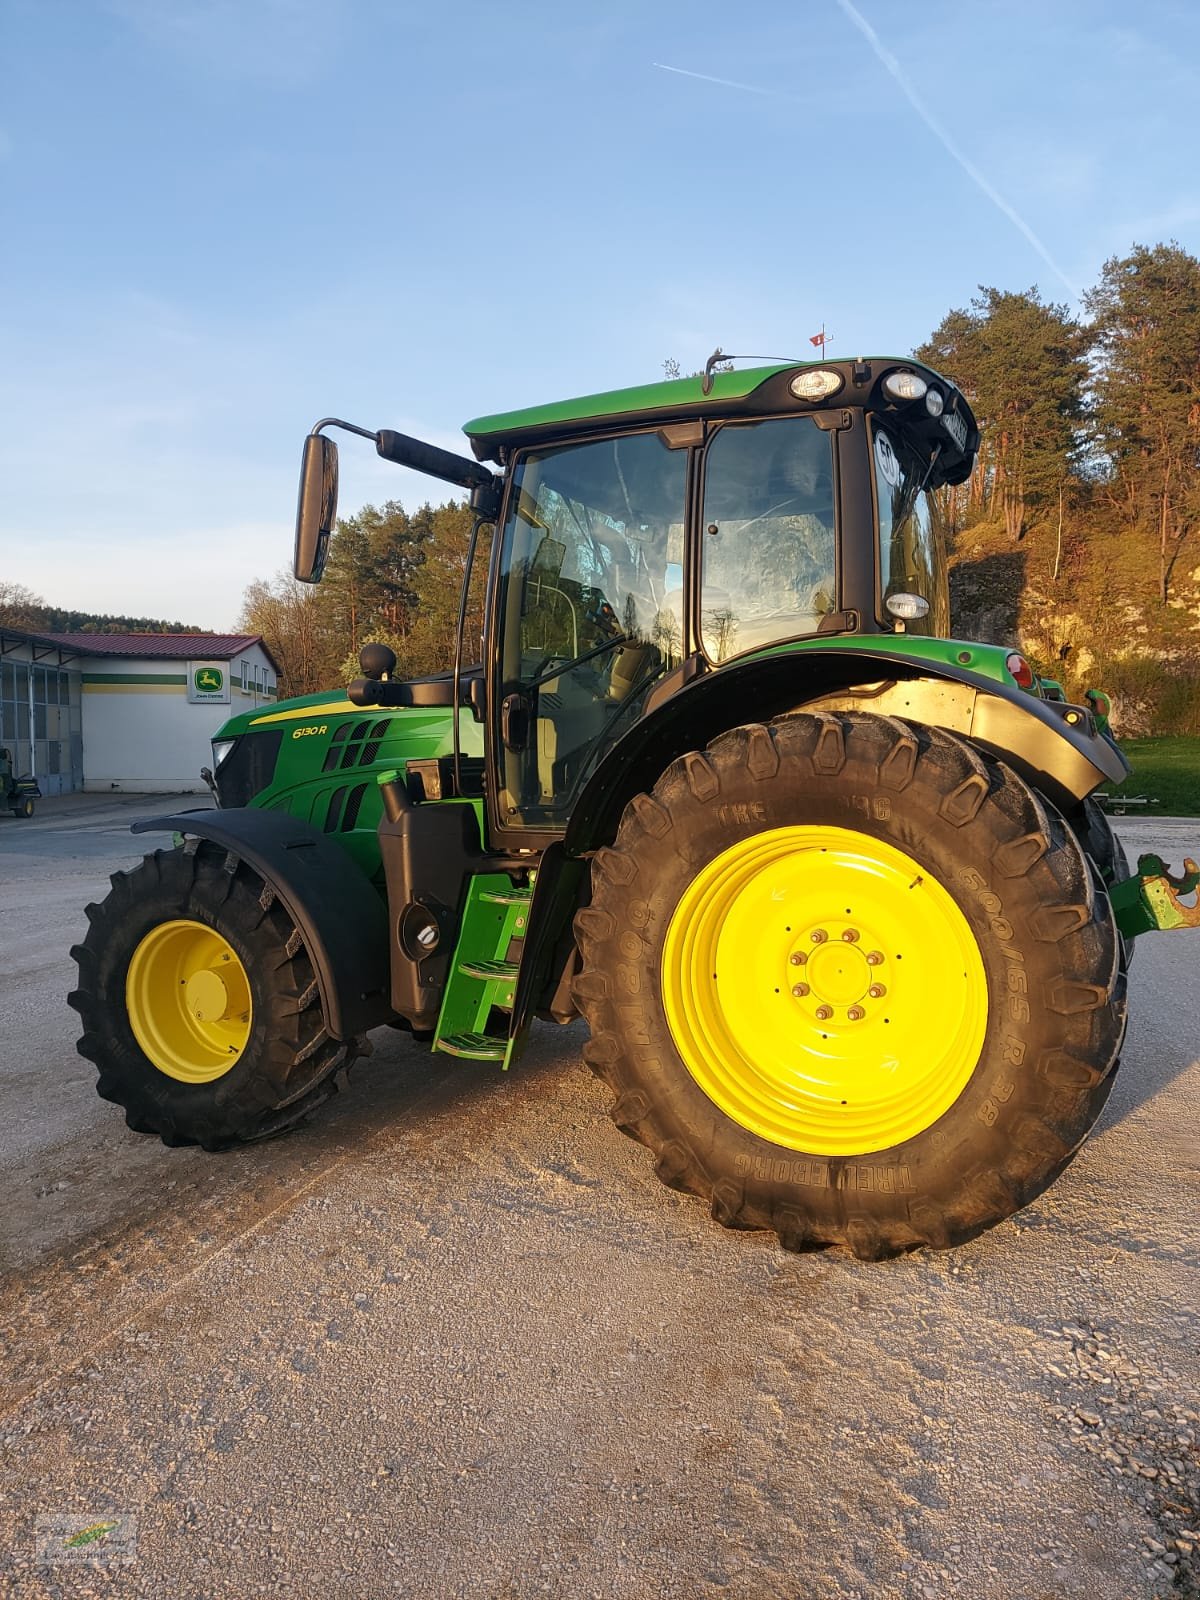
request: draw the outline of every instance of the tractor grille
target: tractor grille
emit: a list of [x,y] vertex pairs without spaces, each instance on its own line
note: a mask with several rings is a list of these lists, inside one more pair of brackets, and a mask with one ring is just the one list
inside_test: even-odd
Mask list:
[[214,780],[223,810],[246,806],[272,783],[283,739],[283,730],[277,728],[259,732],[242,734],[216,773]]
[[373,722],[366,720],[355,723],[345,722],[335,730],[326,753],[322,770],[327,772],[374,764],[391,721],[386,718]]

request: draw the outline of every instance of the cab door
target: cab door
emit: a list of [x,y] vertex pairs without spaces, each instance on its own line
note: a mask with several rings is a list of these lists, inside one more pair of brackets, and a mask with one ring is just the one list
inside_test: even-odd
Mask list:
[[489,808],[492,834],[505,846],[538,848],[564,831],[579,791],[603,754],[637,718],[652,687],[685,653],[684,554],[689,452],[654,430],[523,452],[514,465],[498,560],[490,670]]

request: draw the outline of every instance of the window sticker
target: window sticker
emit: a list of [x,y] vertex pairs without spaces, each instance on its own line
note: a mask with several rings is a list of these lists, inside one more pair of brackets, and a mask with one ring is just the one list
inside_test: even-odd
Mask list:
[[887,434],[881,430],[875,432],[874,447],[875,459],[880,472],[889,486],[895,488],[901,483],[901,467],[891,440]]

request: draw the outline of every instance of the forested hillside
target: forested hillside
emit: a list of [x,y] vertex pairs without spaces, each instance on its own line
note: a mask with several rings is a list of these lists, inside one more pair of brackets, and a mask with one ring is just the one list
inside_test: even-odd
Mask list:
[[139,632],[158,633],[196,632],[201,630],[187,624],[152,618],[90,613],[53,606],[24,586],[0,580],[0,625],[24,632],[57,634],[67,633],[122,634]]
[[[951,310],[916,354],[963,386],[979,418],[984,442],[971,480],[943,494],[950,550],[954,631],[965,637],[1021,644],[1043,673],[1061,680],[1072,696],[1095,684],[1113,693],[1118,731],[1200,734],[1200,261],[1175,244],[1157,245],[1107,262],[1079,317],[1029,290],[982,289],[966,308]],[[303,586],[284,576],[247,590],[242,623],[265,636],[283,670],[287,693],[337,686],[353,673],[355,652],[366,639],[384,639],[396,649],[402,673],[416,675],[449,665],[470,521],[465,505],[425,506],[412,514],[393,502],[340,521],[323,585]]]
[[1175,244],[1137,248],[1106,263],[1099,284],[1085,296],[1086,320],[1072,319],[1065,307],[1043,302],[1035,288],[1017,294],[984,287],[967,309],[951,311],[917,354],[963,386],[977,413],[984,439],[975,471],[968,483],[944,494],[951,548],[954,629],[965,636],[1021,643],[1043,672],[1060,679],[1072,695],[1095,683],[1113,693],[1119,732],[1200,733],[1200,262]]

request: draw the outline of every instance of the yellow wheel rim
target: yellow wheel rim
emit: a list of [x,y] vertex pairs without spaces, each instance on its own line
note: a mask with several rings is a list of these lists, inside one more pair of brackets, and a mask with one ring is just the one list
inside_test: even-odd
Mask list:
[[776,1145],[820,1155],[855,1155],[886,1149],[923,1132],[954,1104],[977,1066],[987,1027],[987,982],[978,944],[960,908],[945,888],[906,853],[866,835],[836,827],[794,826],[765,832],[731,846],[701,871],[682,896],[667,930],[661,967],[667,1021],[685,1066],[705,1094],[735,1122]]
[[253,1015],[248,975],[240,959],[226,939],[205,924],[189,920],[175,920],[158,925],[141,940],[130,961],[126,981],[126,1007],[135,1039],[150,1062],[165,1075],[186,1083],[207,1083],[221,1077],[235,1065],[248,1043]]

